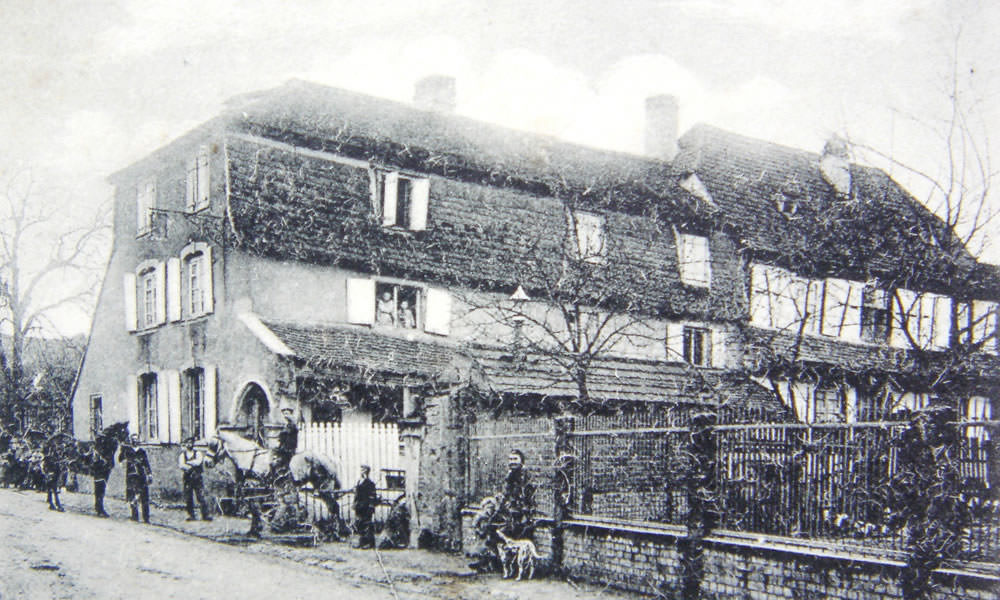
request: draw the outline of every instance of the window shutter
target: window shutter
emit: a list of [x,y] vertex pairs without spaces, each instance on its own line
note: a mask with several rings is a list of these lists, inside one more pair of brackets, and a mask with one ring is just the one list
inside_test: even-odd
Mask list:
[[398,173],[386,173],[384,183],[384,191],[382,197],[382,222],[384,226],[396,225],[396,212],[398,196],[398,189],[399,177]]
[[168,406],[169,422],[168,432],[169,436],[167,440],[171,443],[180,443],[182,434],[181,431],[181,409],[180,386],[180,373],[176,370],[170,370],[162,372],[166,382],[166,386],[168,394],[167,401]]
[[710,366],[715,367],[723,368],[727,366],[728,331],[723,328],[711,327],[710,344],[711,352],[710,357]]
[[831,278],[826,280],[825,285],[822,333],[831,336],[840,336],[845,322],[845,314],[850,291],[850,283],[845,280]]
[[168,319],[171,322],[180,320],[182,316],[181,272],[181,268],[180,259],[173,257],[167,260],[166,267],[167,301]]
[[998,346],[997,333],[997,303],[978,300],[974,300],[972,305],[971,326],[972,343],[983,342],[982,351],[996,355]]
[[188,162],[187,171],[187,181],[185,201],[186,209],[189,213],[195,210],[197,194],[197,163],[195,159]]
[[914,340],[918,340],[919,316],[914,309],[919,307],[916,293],[903,288],[897,288],[892,299],[892,331],[890,341],[890,345],[901,348],[907,348],[910,344],[906,331],[910,332]]
[[129,423],[129,429],[131,433],[138,433],[140,430],[140,412],[139,408],[140,396],[140,380],[138,376],[134,375],[130,375],[126,386],[127,390],[126,395],[126,404]]
[[416,231],[421,231],[426,229],[428,207],[429,205],[429,179],[424,178],[412,180],[412,193],[410,211],[410,229]]
[[204,313],[210,313],[214,312],[214,274],[212,248],[207,245],[203,250],[203,261],[202,286],[204,297]]
[[682,323],[667,322],[667,337],[666,341],[667,357],[667,362],[683,362],[684,358],[683,347],[683,332],[684,328]]
[[425,331],[441,335],[447,335],[450,333],[451,311],[452,299],[450,293],[446,290],[429,288],[426,293],[427,303],[426,301]]
[[210,436],[215,433],[217,426],[217,411],[216,366],[207,364],[204,368],[204,436]]
[[198,192],[196,208],[200,209],[208,206],[210,201],[210,180],[209,157],[207,148],[203,148],[199,153],[197,168],[197,190]]
[[932,295],[933,301],[933,331],[931,341],[932,346],[941,349],[948,348],[951,329],[951,324],[952,302],[950,297],[941,295]]
[[372,325],[375,319],[375,280],[350,278],[347,281],[347,319],[349,323]]
[[169,428],[169,391],[167,381],[166,372],[157,372],[156,377],[157,428],[156,437],[157,441],[164,442],[168,442],[170,433]]
[[789,391],[794,397],[794,407],[799,417],[808,422],[813,422],[815,419],[815,403],[814,386],[808,383],[795,381],[789,384]]
[[750,313],[752,324],[762,327],[771,327],[771,314],[770,295],[768,289],[767,267],[763,265],[753,264],[751,270]]
[[858,394],[856,389],[853,386],[845,385],[842,388],[845,405],[844,407],[845,421],[849,423],[857,422],[858,412]]
[[124,308],[125,317],[127,330],[131,332],[137,330],[137,304],[136,275],[133,273],[125,273],[123,278]]
[[146,213],[147,211],[145,190],[144,185],[140,184],[137,189],[136,204],[136,230],[137,234],[144,233],[147,229]]
[[865,283],[853,281],[847,281],[848,285],[846,303],[844,307],[844,314],[843,327],[840,334],[843,339],[854,341],[861,341],[861,307],[864,287]]
[[160,263],[156,266],[155,273],[155,299],[156,303],[155,310],[155,324],[163,324],[166,320],[166,271],[164,263]]

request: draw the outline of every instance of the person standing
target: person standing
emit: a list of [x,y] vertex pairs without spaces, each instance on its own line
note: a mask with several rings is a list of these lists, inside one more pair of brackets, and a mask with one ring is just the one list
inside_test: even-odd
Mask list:
[[140,446],[138,434],[132,434],[128,442],[123,444],[119,454],[118,461],[125,464],[126,478],[126,498],[131,510],[131,520],[138,521],[140,505],[143,522],[149,523],[149,484],[152,480],[151,469],[146,451]]
[[505,522],[501,528],[505,534],[514,539],[529,539],[534,532],[535,490],[524,467],[525,459],[523,452],[517,449],[512,449],[508,457],[508,472],[505,478],[501,504],[499,512]]
[[354,489],[354,501],[353,506],[356,519],[355,527],[359,537],[358,548],[373,548],[375,543],[374,536],[373,519],[378,499],[375,483],[370,478],[370,467],[366,465],[361,465],[361,477]]
[[194,447],[194,437],[185,440],[183,445],[184,449],[178,458],[178,463],[183,473],[183,490],[186,502],[186,508],[188,515],[188,521],[196,520],[194,501],[196,496],[201,512],[202,521],[212,521],[204,496],[203,486],[204,455]]
[[272,465],[272,474],[276,479],[284,476],[289,468],[290,461],[296,452],[298,444],[298,427],[294,418],[294,411],[291,407],[286,407],[281,409],[284,422],[278,436],[278,441],[277,446],[274,451],[274,462]]

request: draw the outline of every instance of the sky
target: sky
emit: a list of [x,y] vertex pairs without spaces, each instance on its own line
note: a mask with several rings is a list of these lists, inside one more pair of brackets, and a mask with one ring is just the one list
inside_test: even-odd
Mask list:
[[[545,133],[578,143],[628,152],[642,152],[643,99],[662,92],[678,96],[681,133],[698,122],[817,152],[832,133],[846,135],[933,175],[946,165],[943,140],[932,132],[949,113],[952,73],[959,72],[964,101],[974,107],[974,131],[1000,131],[1000,28],[1000,3],[934,0],[801,2],[796,0],[478,1],[301,0],[297,2],[182,0],[146,2],[129,0],[32,2],[0,0],[0,179],[31,174],[35,193],[69,225],[94,214],[114,193],[106,177],[220,112],[227,98],[297,78],[408,102],[416,80],[433,73],[457,78],[457,113],[515,128]],[[89,308],[79,307],[52,314],[52,331],[65,334],[84,333],[89,326]],[[919,198],[927,193],[925,183],[893,165],[885,167]],[[982,249],[984,259],[1000,263],[1000,239]],[[51,284],[46,293],[57,296],[68,279]],[[1000,157],[999,133],[990,141]]]

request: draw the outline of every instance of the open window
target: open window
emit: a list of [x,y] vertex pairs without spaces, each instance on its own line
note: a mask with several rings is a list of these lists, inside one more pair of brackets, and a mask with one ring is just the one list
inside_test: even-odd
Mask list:
[[406,329],[416,329],[422,326],[422,310],[423,306],[421,289],[413,286],[385,283],[377,283],[375,288],[376,292],[375,325]]
[[399,283],[360,279],[347,280],[347,321],[351,323],[396,329],[411,330],[421,329],[427,332],[442,335],[449,335],[451,316],[451,294],[445,290],[426,288]]
[[383,226],[415,231],[426,230],[430,182],[428,178],[406,175],[394,172],[373,171],[374,182],[373,189],[374,193],[373,204],[378,212]]
[[711,366],[711,357],[712,353],[711,344],[711,331],[706,328],[689,327],[685,326],[683,330],[683,353],[684,361],[692,365],[706,367]]
[[863,341],[873,343],[886,342],[889,334],[890,322],[889,295],[886,290],[880,289],[872,285],[865,285],[862,294],[861,319],[861,336]]

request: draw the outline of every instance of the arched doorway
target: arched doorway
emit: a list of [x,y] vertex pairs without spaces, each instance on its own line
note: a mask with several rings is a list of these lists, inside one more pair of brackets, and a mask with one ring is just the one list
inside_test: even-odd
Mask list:
[[236,425],[244,429],[246,435],[261,445],[265,445],[265,437],[264,428],[269,412],[269,403],[266,393],[258,384],[251,382],[244,389],[240,397],[236,419]]

